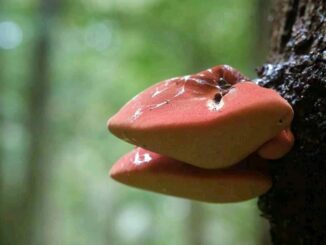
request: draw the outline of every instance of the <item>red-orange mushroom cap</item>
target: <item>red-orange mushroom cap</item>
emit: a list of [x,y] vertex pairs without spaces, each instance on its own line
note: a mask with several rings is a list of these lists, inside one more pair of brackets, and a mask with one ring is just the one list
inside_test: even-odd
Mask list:
[[121,158],[115,163],[110,171],[110,176],[114,179],[127,185],[159,193],[200,201],[215,203],[224,203],[244,201],[258,196],[266,192],[271,186],[271,179],[267,174],[267,166],[265,160],[257,156],[250,156],[236,165],[227,169],[207,169],[199,168],[177,160],[137,147],[132,151]]
[[294,137],[290,129],[289,128],[283,130],[275,137],[268,141],[258,149],[257,154],[260,156],[265,159],[272,159],[270,160],[278,159],[282,157],[287,153],[289,152],[292,147],[294,143]]
[[221,65],[193,75],[173,78],[163,81],[147,89],[130,101],[115,115],[108,122],[109,130],[118,137],[128,142],[169,157],[202,168],[224,168],[236,164],[258,149],[262,145],[273,138],[290,125],[293,117],[293,109],[275,90],[263,88],[251,82],[248,82],[246,78],[229,66]]

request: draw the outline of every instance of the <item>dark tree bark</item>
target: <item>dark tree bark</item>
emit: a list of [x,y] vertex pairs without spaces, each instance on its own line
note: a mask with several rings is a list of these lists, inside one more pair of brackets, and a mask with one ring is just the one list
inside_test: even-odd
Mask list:
[[292,151],[280,160],[270,162],[271,170],[274,182],[272,189],[259,199],[259,207],[263,214],[269,221],[271,225],[271,235],[273,244],[326,244],[326,113],[326,0],[276,0],[275,7],[272,34],[272,45],[269,63],[257,69],[260,84],[277,90],[282,96],[290,102],[293,107],[295,114],[292,126],[296,141]]

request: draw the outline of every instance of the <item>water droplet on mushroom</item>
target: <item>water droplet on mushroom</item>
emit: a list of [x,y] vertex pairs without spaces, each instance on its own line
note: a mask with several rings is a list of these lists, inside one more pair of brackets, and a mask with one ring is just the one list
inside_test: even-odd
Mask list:
[[143,112],[142,113],[142,108],[138,108],[131,117],[131,121],[135,121],[137,119],[141,116]]
[[217,102],[216,104],[215,100],[208,100],[206,106],[207,104],[208,109],[211,111],[217,111],[221,109],[224,105],[223,97],[218,104]]
[[174,97],[177,97],[181,95],[185,92],[185,86],[181,86],[183,87],[179,88],[177,92]]
[[184,76],[180,79],[186,81],[192,76],[189,75],[185,75],[187,76]]
[[136,165],[141,165],[141,164],[150,162],[152,159],[152,158],[149,153],[140,154],[139,151],[137,151],[132,162]]
[[167,104],[169,104],[170,101],[168,100],[166,100],[162,102],[157,104],[151,105],[149,106],[149,110],[152,110],[158,108]]
[[151,97],[153,98],[154,97],[160,94],[169,88],[166,87],[160,90],[159,88],[155,88],[155,90]]

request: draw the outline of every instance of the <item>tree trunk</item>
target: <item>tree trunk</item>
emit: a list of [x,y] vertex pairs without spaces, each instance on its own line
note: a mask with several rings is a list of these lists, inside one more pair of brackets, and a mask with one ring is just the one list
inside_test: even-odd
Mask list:
[[203,235],[202,237],[203,231],[203,210],[199,203],[195,202],[191,202],[191,207],[187,224],[188,228],[187,231],[188,237],[187,235],[188,240],[186,242],[187,245],[200,245],[204,244]]
[[[0,70],[0,244],[4,244],[4,236],[5,236],[3,227],[5,226],[5,222],[4,221],[5,217],[4,212],[4,202],[3,198],[4,188],[4,178],[3,159],[4,151],[3,146],[4,148],[3,135],[4,113],[2,108],[4,108],[4,98],[3,100],[4,89],[3,80],[2,72]],[[0,58],[0,67],[3,67],[3,60],[1,55]],[[1,2],[0,0],[0,4],[1,6]]]
[[293,106],[295,115],[292,126],[296,141],[292,151],[280,160],[270,162],[271,170],[274,182],[272,189],[260,198],[258,205],[264,216],[269,220],[271,227],[271,235],[273,244],[326,244],[326,113],[326,0],[276,0],[274,8],[272,34],[272,44],[269,62],[257,70],[260,85],[275,89]]
[[50,92],[50,32],[52,27],[54,15],[56,14],[58,1],[54,0],[39,0],[40,6],[39,12],[40,20],[37,25],[38,36],[35,43],[34,52],[34,59],[32,64],[31,79],[28,89],[28,106],[27,104],[28,115],[26,128],[29,133],[29,146],[27,160],[26,183],[24,187],[24,191],[21,202],[22,206],[22,211],[19,215],[18,222],[21,224],[16,224],[19,229],[19,244],[45,244],[45,227],[43,223],[46,216],[44,210],[44,199],[47,182],[49,163],[46,159],[47,131],[48,119],[47,109],[48,103],[48,99]]

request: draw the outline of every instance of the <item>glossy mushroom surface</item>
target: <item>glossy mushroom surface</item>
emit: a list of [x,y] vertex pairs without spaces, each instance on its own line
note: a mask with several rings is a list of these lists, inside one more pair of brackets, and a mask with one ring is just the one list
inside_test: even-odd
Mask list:
[[294,137],[290,129],[289,128],[283,130],[275,137],[268,141],[258,149],[257,154],[263,158],[265,159],[269,159],[273,160],[278,159],[282,157],[287,153],[289,152],[292,147],[294,143]]
[[224,168],[236,164],[254,152],[262,145],[276,136],[284,129],[289,127],[294,113],[291,107],[275,90],[263,88],[251,82],[246,81],[246,78],[229,66],[218,66],[193,75],[173,78],[163,81],[145,90],[130,101],[115,115],[109,120],[108,125],[109,130],[118,137],[130,143],[201,168]]
[[122,157],[115,163],[110,171],[110,176],[114,179],[127,185],[159,193],[200,201],[216,203],[223,203],[243,201],[256,197],[266,192],[271,186],[271,180],[267,173],[267,168],[266,161],[256,156],[251,156],[239,163],[227,169],[202,169],[174,159],[137,147],[131,152]]

